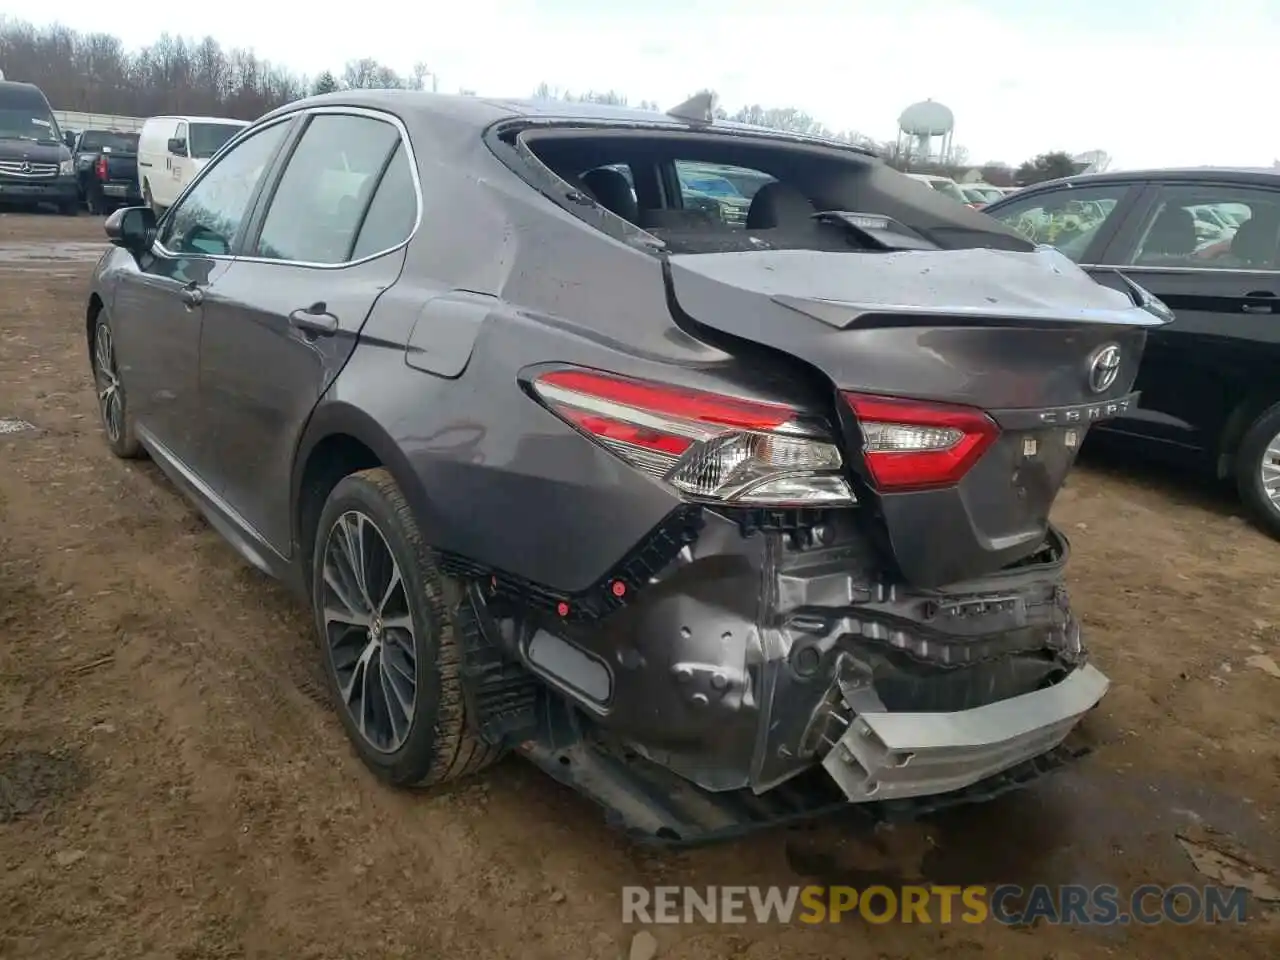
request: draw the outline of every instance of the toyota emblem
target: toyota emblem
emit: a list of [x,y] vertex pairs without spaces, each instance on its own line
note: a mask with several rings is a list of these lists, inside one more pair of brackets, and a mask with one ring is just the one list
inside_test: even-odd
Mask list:
[[1119,346],[1115,344],[1107,344],[1095,351],[1091,359],[1088,371],[1088,383],[1090,390],[1094,393],[1103,393],[1113,386],[1119,375],[1121,364],[1121,351]]

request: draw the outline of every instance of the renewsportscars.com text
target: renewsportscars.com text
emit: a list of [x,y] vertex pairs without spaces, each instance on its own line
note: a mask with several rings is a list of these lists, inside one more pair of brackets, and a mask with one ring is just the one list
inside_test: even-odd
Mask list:
[[857,919],[870,923],[977,924],[992,922],[1011,925],[1041,923],[1093,926],[1244,922],[1248,897],[1245,889],[1220,886],[1142,885],[1125,892],[1115,885],[1037,885],[1029,887],[1008,884],[991,886],[908,885],[899,887],[806,886],[633,887],[623,887],[623,922],[653,924],[708,923],[832,923]]

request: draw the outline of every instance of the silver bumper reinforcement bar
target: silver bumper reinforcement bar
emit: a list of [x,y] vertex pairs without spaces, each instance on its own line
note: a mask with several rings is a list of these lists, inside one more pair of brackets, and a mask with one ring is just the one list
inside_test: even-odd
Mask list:
[[969,710],[947,713],[919,713],[860,710],[860,699],[845,697],[854,714],[846,730],[821,763],[852,803],[916,797],[961,789],[1057,747],[1090,709],[1100,701],[1110,684],[1105,674],[1087,663],[1053,686]]

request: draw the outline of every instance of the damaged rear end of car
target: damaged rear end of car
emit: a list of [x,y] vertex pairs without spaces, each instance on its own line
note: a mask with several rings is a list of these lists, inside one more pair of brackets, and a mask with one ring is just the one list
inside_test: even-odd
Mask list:
[[[706,840],[858,803],[881,812],[919,813],[1001,792],[1077,755],[1069,737],[1109,684],[1090,658],[1063,581],[1071,547],[1049,514],[1090,426],[1130,406],[1147,328],[1166,322],[1162,306],[1135,287],[1125,294],[1100,286],[1057,252],[1030,247],[978,214],[896,184],[888,169],[822,145],[799,146],[789,140],[706,131],[607,129],[601,137],[650,137],[634,155],[723,163],[732,148],[773,179],[751,203],[773,214],[710,224],[670,207],[660,171],[655,194],[643,169],[632,169],[633,201],[611,208],[562,146],[563,130],[543,129],[553,147],[542,153],[532,126],[507,133],[512,168],[557,204],[608,236],[608,256],[654,258],[667,314],[660,321],[722,351],[758,390],[707,370],[664,377],[548,359],[520,369],[521,390],[571,431],[618,462],[628,483],[655,485],[670,495],[671,512],[586,595],[570,596],[457,560],[455,572],[465,583],[471,706],[491,742],[508,744],[603,805],[615,821],[638,836],[674,841]],[[784,167],[813,170],[810,209],[788,219]],[[844,185],[828,173],[844,161],[863,177]],[[590,146],[580,154],[594,164],[610,151]],[[664,205],[645,209],[646,192]]]

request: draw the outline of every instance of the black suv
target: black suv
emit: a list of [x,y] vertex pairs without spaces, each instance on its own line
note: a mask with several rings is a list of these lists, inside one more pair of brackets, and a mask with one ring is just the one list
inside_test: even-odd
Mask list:
[[[117,456],[153,458],[251,563],[293,585],[312,609],[334,700],[353,743],[368,767],[395,784],[448,781],[512,749],[601,802],[627,828],[663,840],[703,838],[853,802],[922,809],[993,794],[1077,755],[1068,736],[1109,685],[1089,658],[1062,582],[1069,546],[1048,515],[1090,424],[1126,408],[1148,329],[1165,322],[1160,305],[1135,286],[1118,293],[982,215],[913,183],[858,147],[713,121],[701,97],[664,114],[573,104],[538,104],[405,92],[348,91],[302,101],[269,114],[228,142],[158,222],[147,206],[114,212],[83,318],[107,440]],[[678,165],[712,165],[760,183],[743,218],[695,204]]]
[[0,81],[0,205],[32,207],[42,203],[52,204],[65,214],[74,215],[80,212],[80,191],[73,160],[42,90],[32,84]]
[[1129,278],[1158,296],[1175,313],[1175,321],[1151,333],[1136,384],[1142,399],[1132,410],[1098,428],[1165,457],[1171,457],[1236,483],[1242,498],[1265,529],[1280,537],[1280,289],[1280,169],[1193,169],[1092,174],[1037,185],[988,206],[984,211],[1038,243],[1051,243],[1103,283],[1121,289]]

